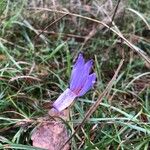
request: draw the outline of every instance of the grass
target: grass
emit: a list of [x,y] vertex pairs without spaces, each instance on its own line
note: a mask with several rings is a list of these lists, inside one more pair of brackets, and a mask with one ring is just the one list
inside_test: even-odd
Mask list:
[[[120,32],[120,34],[112,24],[112,30],[117,31],[118,35],[114,32],[98,24],[93,20],[105,22],[103,15],[96,15],[98,11],[99,5],[91,2],[83,2],[87,7],[75,5],[76,9],[72,8],[72,3],[67,3],[69,6],[64,3],[59,3],[58,10],[65,11],[62,8],[70,9],[74,16],[72,14],[62,17],[63,14],[56,12],[56,10],[49,12],[45,10],[28,9],[27,1],[19,1],[0,0],[0,7],[1,28],[0,33],[0,131],[0,149],[38,149],[31,146],[31,133],[38,123],[38,119],[46,115],[51,106],[51,104],[69,84],[70,74],[73,62],[80,50],[87,59],[93,59],[95,63],[93,69],[97,76],[97,81],[93,89],[84,96],[78,99],[75,104],[71,109],[69,122],[67,122],[70,127],[70,132],[73,133],[75,129],[82,121],[86,113],[102,92],[106,90],[107,85],[113,76],[121,59],[124,58],[124,63],[110,92],[103,100],[95,111],[79,130],[72,140],[71,145],[71,149],[98,150],[146,150],[150,149],[149,140],[150,142],[150,101],[150,66],[142,56],[138,53],[129,48],[131,42],[133,48],[139,48],[145,52],[148,57],[150,56],[150,28],[149,30],[150,18],[149,12],[150,6],[150,1],[129,0],[126,4],[126,8],[121,17],[117,13],[114,21]],[[121,34],[125,36],[126,43],[120,40]],[[95,6],[93,11],[87,11],[91,6]],[[41,33],[48,25],[49,27]]]

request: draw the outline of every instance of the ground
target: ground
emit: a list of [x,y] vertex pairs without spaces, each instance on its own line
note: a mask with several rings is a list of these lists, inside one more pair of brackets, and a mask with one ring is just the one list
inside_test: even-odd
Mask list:
[[[77,99],[70,109],[70,119],[66,122],[70,136],[84,118],[87,112],[95,102],[100,101],[99,105],[93,109],[93,111],[76,134],[71,141],[71,149],[98,150],[146,150],[150,149],[149,140],[150,142],[150,39],[150,0],[131,0],[125,1],[109,0],[105,1],[101,0],[75,0],[62,1],[52,0],[47,1],[21,0],[0,0],[0,62],[0,149],[38,149],[32,147],[31,135],[36,126],[49,111],[53,102],[69,85],[71,69],[79,53],[82,52],[86,60],[93,59],[94,65],[91,72],[96,72],[97,80],[93,88],[85,95]],[[113,86],[108,86],[117,70],[119,64],[123,59],[123,63],[117,74],[116,80],[113,79]],[[108,92],[100,99],[102,94]]]

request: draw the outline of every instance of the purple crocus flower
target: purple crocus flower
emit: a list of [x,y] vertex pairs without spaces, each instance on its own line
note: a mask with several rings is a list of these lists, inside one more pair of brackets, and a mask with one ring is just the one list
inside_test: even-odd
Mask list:
[[70,87],[65,90],[58,98],[53,104],[53,106],[56,110],[60,112],[66,108],[73,102],[76,97],[83,96],[88,90],[92,88],[92,87],[95,82],[96,78],[96,74],[94,73],[90,74],[91,68],[93,64],[93,63],[92,59],[85,63],[85,61],[82,54],[79,54],[78,58],[77,58],[76,62],[73,67],[72,73],[71,74]]

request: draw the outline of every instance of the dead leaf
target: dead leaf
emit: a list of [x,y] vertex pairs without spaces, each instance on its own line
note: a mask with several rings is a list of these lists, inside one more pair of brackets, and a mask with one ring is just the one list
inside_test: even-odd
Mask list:
[[50,117],[54,118],[52,119],[54,120],[47,121],[40,124],[39,126],[32,135],[31,138],[33,142],[33,146],[46,149],[48,150],[69,150],[70,147],[69,144],[66,144],[64,148],[62,149],[61,148],[65,142],[66,142],[69,137],[67,130],[64,123],[63,123],[61,119],[66,120],[68,120],[69,116],[69,109],[67,109],[61,112],[56,111],[53,107],[49,112]]
[[[50,122],[43,123],[38,127],[32,135],[31,138],[33,142],[33,146],[46,149],[49,150],[60,150],[60,149],[66,141],[67,140],[69,136],[68,135],[67,130],[64,124],[60,121],[48,121]],[[69,150],[69,144],[66,144],[64,148],[61,150]]]

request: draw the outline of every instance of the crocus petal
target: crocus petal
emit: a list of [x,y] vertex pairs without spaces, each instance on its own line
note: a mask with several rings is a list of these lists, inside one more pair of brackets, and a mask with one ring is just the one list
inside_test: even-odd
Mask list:
[[90,60],[87,62],[86,63],[84,67],[85,69],[85,73],[89,75],[90,72],[93,64],[93,60]]
[[81,70],[83,70],[81,75],[81,73],[79,73],[81,77],[80,78],[78,81],[80,84],[80,88],[83,88],[84,84],[88,77],[91,70],[92,64],[93,66],[93,61],[91,60],[89,61],[85,64],[83,69]]
[[82,55],[83,54],[79,54],[78,58],[74,66],[73,65],[73,69],[71,75],[70,85],[70,89],[72,89],[72,90],[76,88],[76,86],[77,88],[79,83],[78,80],[79,80],[81,76],[80,75],[82,74],[79,74],[83,72],[84,64],[85,64],[84,59]]
[[68,107],[74,100],[77,96],[77,95],[72,92],[68,87],[58,98],[53,104],[53,107],[60,112]]
[[83,87],[78,94],[78,96],[82,96],[83,95],[92,87],[95,82],[96,78],[96,74],[94,73],[90,75],[89,75]]
[[86,64],[85,63],[82,53],[81,52],[78,56],[78,57],[75,64],[74,63],[73,69],[74,69],[79,66],[82,65]]

